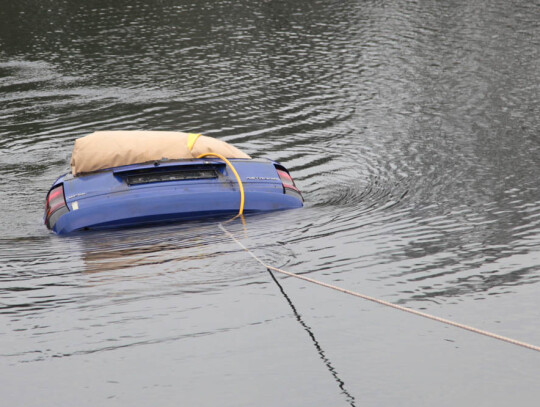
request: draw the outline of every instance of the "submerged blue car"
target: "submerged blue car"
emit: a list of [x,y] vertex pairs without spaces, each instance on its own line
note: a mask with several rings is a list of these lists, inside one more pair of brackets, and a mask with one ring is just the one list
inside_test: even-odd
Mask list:
[[98,132],[76,140],[71,162],[72,172],[59,177],[53,184],[47,195],[44,220],[46,226],[59,235],[81,230],[111,228],[187,220],[222,215],[298,208],[303,206],[303,197],[286,168],[274,161],[262,159],[252,159],[244,153],[225,142],[196,134],[169,132]]

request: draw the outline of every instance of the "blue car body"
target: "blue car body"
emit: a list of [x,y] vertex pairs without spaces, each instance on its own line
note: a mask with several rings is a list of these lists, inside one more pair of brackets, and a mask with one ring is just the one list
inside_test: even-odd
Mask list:
[[[45,225],[57,234],[64,234],[80,230],[110,228],[141,225],[159,222],[168,222],[223,215],[233,215],[239,212],[240,198],[240,187],[232,171],[222,159],[213,158],[162,161],[116,167],[77,177],[67,173],[56,180],[49,191],[46,202]],[[230,159],[242,182],[245,195],[244,213],[298,208],[303,206],[303,198],[286,169],[277,162],[261,159]]]

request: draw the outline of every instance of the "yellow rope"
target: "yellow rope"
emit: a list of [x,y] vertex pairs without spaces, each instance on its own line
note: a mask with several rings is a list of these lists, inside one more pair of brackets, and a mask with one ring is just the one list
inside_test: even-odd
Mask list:
[[240,205],[238,215],[242,215],[243,214],[245,199],[244,189],[243,184],[236,170],[231,162],[226,158],[222,155],[217,153],[203,153],[196,158],[201,158],[209,156],[214,156],[222,160],[230,167],[232,171],[235,176],[239,186],[240,192]]
[[188,136],[188,148],[190,152],[191,152],[197,139],[202,135],[200,134],[189,133]]
[[419,316],[469,331],[509,343],[529,349],[540,352],[540,347],[535,345],[499,335],[494,333],[476,328],[463,324],[439,317],[419,311],[394,304],[386,301],[362,294],[336,286],[313,279],[305,276],[293,273],[268,265],[261,260],[237,239],[234,235],[224,228],[220,222],[219,227],[225,233],[265,268],[271,270],[296,278],[344,293],[386,306],[413,314]]

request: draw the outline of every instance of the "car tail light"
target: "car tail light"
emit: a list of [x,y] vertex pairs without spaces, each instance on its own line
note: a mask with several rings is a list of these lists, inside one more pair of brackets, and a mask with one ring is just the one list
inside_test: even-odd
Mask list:
[[285,168],[276,166],[277,173],[282,183],[285,195],[287,194],[298,197],[299,199],[303,201],[302,195],[300,191],[296,186],[293,179],[289,173]]
[[45,211],[45,224],[47,228],[52,229],[54,225],[61,215],[69,212],[65,201],[64,194],[63,186],[62,184],[50,190],[46,198]]

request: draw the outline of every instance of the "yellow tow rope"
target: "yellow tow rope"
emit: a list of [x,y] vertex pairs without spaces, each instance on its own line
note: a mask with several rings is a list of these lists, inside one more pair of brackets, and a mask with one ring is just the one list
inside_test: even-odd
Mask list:
[[216,153],[204,153],[200,155],[196,158],[201,158],[209,156],[214,156],[222,160],[230,167],[232,171],[235,176],[239,186],[240,192],[240,206],[239,210],[238,215],[242,215],[243,214],[245,199],[244,189],[243,184],[236,170],[231,162],[226,158],[220,154]]
[[[391,303],[380,299],[349,290],[316,280],[303,275],[289,272],[272,266],[265,263],[260,259],[250,250],[245,246],[230,232],[223,227],[220,222],[219,226],[223,232],[227,234],[234,241],[264,267],[270,271],[274,271],[312,283],[357,297],[389,307],[449,325],[509,343],[536,351],[540,352],[540,346],[536,346],[522,341],[517,340],[453,321]],[[235,168],[229,160],[220,154],[216,153],[203,153],[196,158],[201,158],[209,156],[214,156],[224,161],[230,167],[236,178],[239,185],[241,195],[240,208],[237,216],[242,215],[244,206],[244,190],[242,182]],[[189,150],[192,151],[194,145],[200,134],[189,134],[188,143]],[[243,216],[242,221],[244,222]]]
[[[217,153],[203,153],[196,157],[201,158],[209,156],[214,156],[224,161],[231,169],[238,183],[240,191],[240,206],[239,210],[238,215],[242,215],[243,214],[245,199],[243,184],[236,170],[231,162],[226,158],[222,155]],[[194,145],[197,140],[202,134],[188,133],[188,148],[190,152],[193,150]]]

